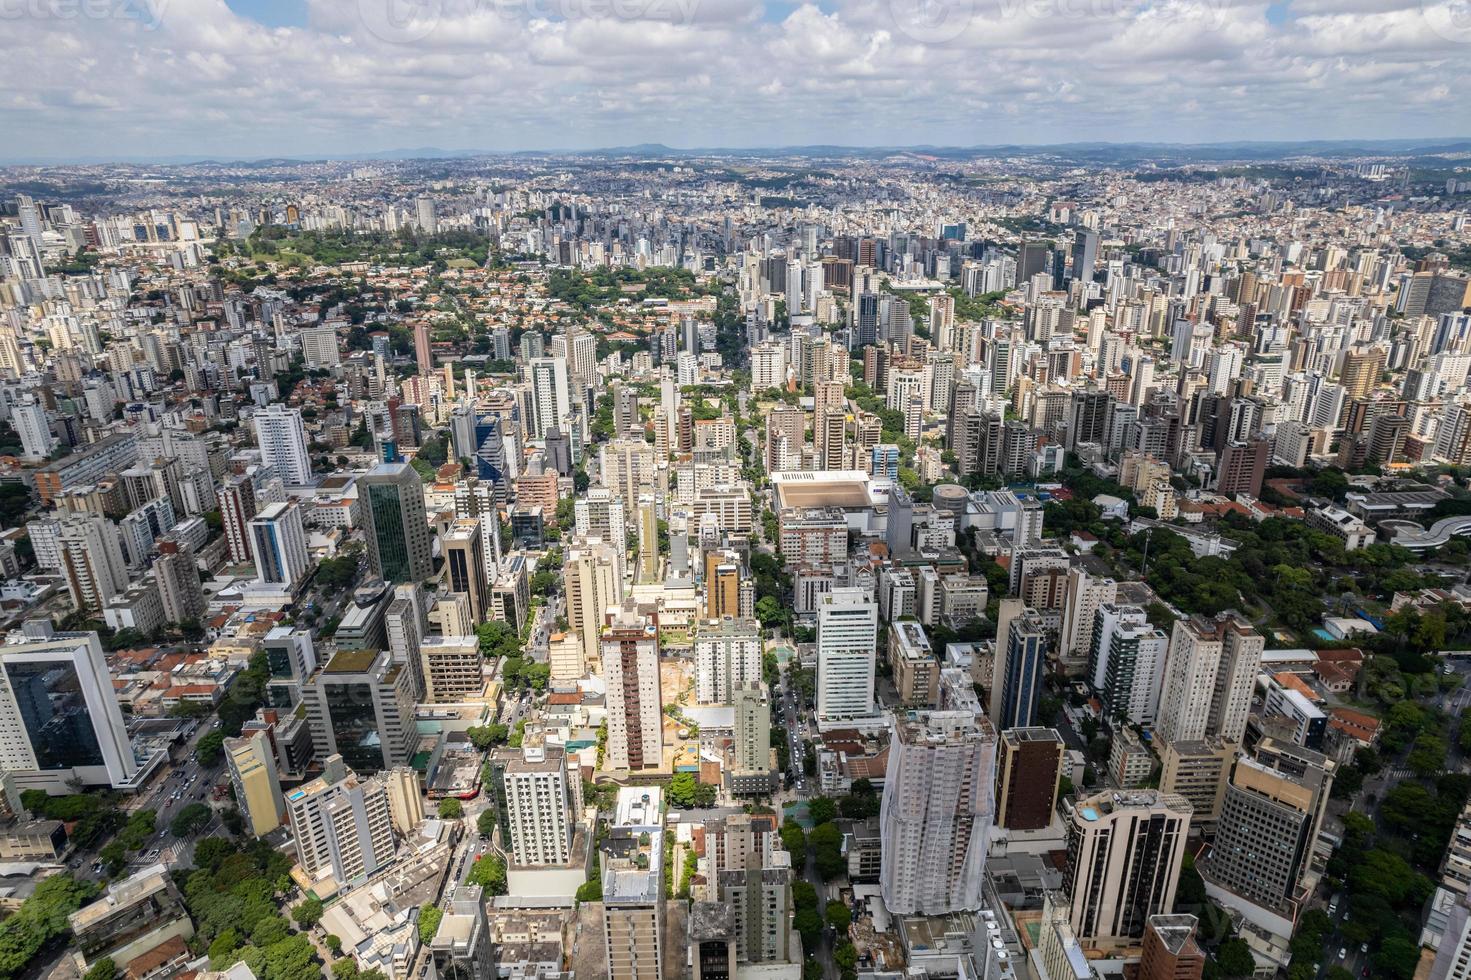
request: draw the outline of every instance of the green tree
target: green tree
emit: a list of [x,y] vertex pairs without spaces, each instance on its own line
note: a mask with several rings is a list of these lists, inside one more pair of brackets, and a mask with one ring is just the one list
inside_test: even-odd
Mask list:
[[765,596],[758,600],[755,606],[755,615],[763,627],[772,627],[782,622],[785,618],[785,611],[779,600],[772,596]]
[[90,881],[77,881],[64,873],[41,880],[30,896],[10,916],[0,923],[0,977],[14,978],[32,964],[37,953],[48,943],[64,934],[68,927],[67,917],[97,893],[97,887]]
[[196,802],[184,807],[173,819],[170,824],[170,831],[176,837],[186,837],[204,828],[212,820],[213,812],[206,804]]
[[843,902],[838,900],[828,901],[826,908],[826,918],[828,925],[841,934],[846,932],[851,923],[851,912]]
[[1243,978],[1251,977],[1255,973],[1256,963],[1245,940],[1233,938],[1222,943],[1216,952],[1216,963],[1224,977]]
[[696,781],[694,774],[689,772],[681,772],[674,775],[670,782],[667,794],[670,805],[683,809],[689,809],[695,805]]
[[499,855],[491,853],[483,855],[477,859],[466,878],[467,883],[481,886],[487,896],[499,896],[507,893],[507,879],[505,862]]
[[1420,950],[1417,944],[1405,936],[1395,935],[1386,939],[1372,957],[1373,963],[1378,975],[1395,980],[1409,980],[1414,976],[1420,955]]
[[473,726],[466,730],[467,736],[475,747],[481,751],[485,751],[493,747],[505,744],[508,738],[509,730],[505,724],[492,723],[484,726]]
[[804,949],[815,949],[821,935],[822,925],[822,919],[819,913],[814,909],[801,909],[794,914],[793,921],[793,926],[802,937]]
[[309,894],[305,899],[294,907],[292,911],[292,917],[301,928],[311,928],[320,922],[323,912],[323,904],[315,895]]
[[837,816],[837,804],[833,799],[823,796],[811,798],[808,805],[809,816],[814,825],[821,825],[829,823]]
[[114,980],[118,972],[114,961],[109,957],[104,957],[95,963],[84,976],[84,980]]
[[453,798],[447,798],[440,801],[438,807],[438,815],[440,819],[458,819],[462,817],[464,812],[462,804],[460,800]]
[[427,904],[420,907],[418,919],[418,932],[421,943],[427,944],[434,938],[444,914],[442,909],[434,905]]
[[809,836],[809,844],[813,852],[816,868],[825,881],[838,877],[846,871],[847,863],[841,852],[842,836],[835,823],[828,822],[817,826]]
[[497,822],[495,813],[492,809],[487,809],[482,811],[477,819],[477,832],[483,837],[489,838],[493,835]]
[[1425,734],[1416,739],[1413,750],[1409,753],[1406,762],[1410,769],[1421,778],[1428,778],[1438,773],[1446,766],[1447,744],[1441,737]]
[[806,836],[800,824],[788,817],[782,824],[779,832],[784,847],[794,860],[800,860],[800,856],[806,853]]
[[196,745],[195,752],[196,758],[202,767],[213,767],[223,756],[223,742],[226,736],[219,730],[213,730],[201,737]]

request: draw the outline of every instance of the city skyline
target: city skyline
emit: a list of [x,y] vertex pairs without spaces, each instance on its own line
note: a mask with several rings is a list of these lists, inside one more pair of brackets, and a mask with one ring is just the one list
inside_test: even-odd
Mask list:
[[1114,0],[868,0],[840,5],[723,0],[416,0],[292,3],[273,0],[130,0],[81,6],[13,0],[0,8],[12,52],[1,72],[0,126],[18,135],[4,157],[12,161],[306,157],[407,153],[406,148],[574,151],[655,143],[686,147],[1047,145],[1081,140],[1185,143],[1236,140],[1457,137],[1470,131],[1467,109],[1453,95],[1467,82],[1471,28],[1461,4],[1431,0],[1312,0],[1270,4],[1203,0],[1156,5]]

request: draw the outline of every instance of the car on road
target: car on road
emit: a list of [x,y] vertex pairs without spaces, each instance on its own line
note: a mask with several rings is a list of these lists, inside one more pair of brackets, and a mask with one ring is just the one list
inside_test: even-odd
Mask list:
[[1346,948],[1341,947],[1338,951],[1337,958],[1341,960],[1345,958],[1347,954]]
[[1360,947],[1360,953],[1368,953],[1369,949],[1369,942],[1363,942]]

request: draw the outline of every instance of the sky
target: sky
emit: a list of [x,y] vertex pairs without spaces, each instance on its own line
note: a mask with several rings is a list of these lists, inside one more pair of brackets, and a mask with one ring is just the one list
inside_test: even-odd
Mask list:
[[458,150],[584,149],[658,142],[676,147],[768,147],[815,144],[972,146],[1012,143],[1471,137],[1471,0],[825,0],[821,3],[750,0],[0,0],[0,161],[178,157],[223,159],[341,155],[424,147]]

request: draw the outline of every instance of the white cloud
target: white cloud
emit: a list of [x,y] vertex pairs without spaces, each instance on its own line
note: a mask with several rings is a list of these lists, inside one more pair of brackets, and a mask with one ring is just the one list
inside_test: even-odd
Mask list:
[[1270,10],[1265,0],[923,0],[966,17],[916,26],[915,0],[831,0],[764,7],[759,0],[309,0],[306,27],[270,27],[233,12],[222,0],[119,0],[110,17],[62,17],[40,0],[0,0],[7,55],[0,62],[2,156],[24,158],[197,154],[205,157],[340,153],[425,145],[494,149],[583,147],[661,141],[675,146],[1047,142],[1106,139],[1191,140],[1465,135],[1471,128],[1467,99],[1454,97],[1471,83],[1471,45],[1427,19],[1418,0],[1294,0]]

